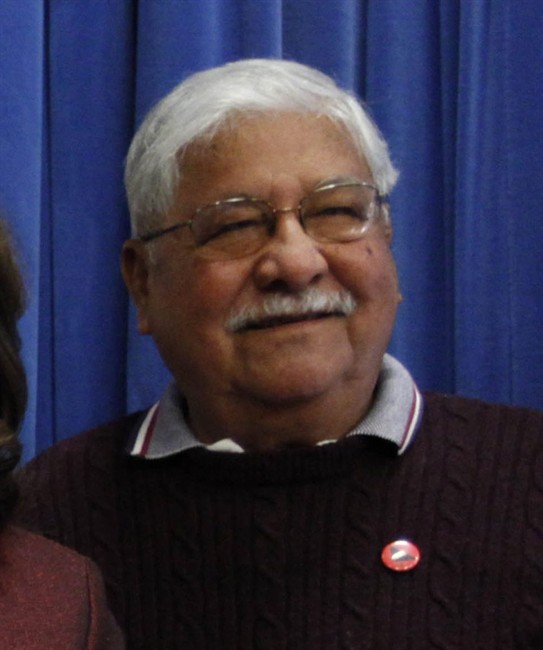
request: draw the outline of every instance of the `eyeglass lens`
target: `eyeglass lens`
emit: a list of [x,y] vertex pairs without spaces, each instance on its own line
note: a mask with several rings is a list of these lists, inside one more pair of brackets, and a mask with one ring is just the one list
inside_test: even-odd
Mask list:
[[[196,245],[202,248],[201,252],[217,257],[232,258],[252,254],[265,245],[274,230],[276,218],[273,207],[266,202],[252,199],[235,199],[202,208],[194,218],[191,226]],[[362,236],[376,213],[376,191],[374,187],[356,184],[314,190],[300,202],[299,214],[303,228],[308,235],[317,241],[324,242],[345,242],[354,240]]]

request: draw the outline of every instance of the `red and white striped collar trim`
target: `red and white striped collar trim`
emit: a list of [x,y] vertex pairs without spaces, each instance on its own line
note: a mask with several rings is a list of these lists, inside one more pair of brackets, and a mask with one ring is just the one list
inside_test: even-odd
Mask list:
[[413,438],[420,424],[423,408],[423,398],[415,384],[413,382],[413,394],[412,405],[398,450],[398,455],[400,455],[406,450]]
[[131,455],[143,457],[147,457],[148,451],[155,428],[158,415],[160,402],[157,402],[150,408],[141,424],[137,435],[133,445],[130,451]]

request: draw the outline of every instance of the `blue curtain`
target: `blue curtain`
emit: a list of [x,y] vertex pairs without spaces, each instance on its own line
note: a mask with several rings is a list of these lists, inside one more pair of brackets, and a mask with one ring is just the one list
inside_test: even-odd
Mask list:
[[420,387],[543,408],[543,345],[539,334],[543,320],[543,217],[541,210],[543,175],[543,4],[537,0],[219,0],[67,0],[0,1],[0,208],[16,234],[29,290],[29,308],[21,324],[31,400],[22,435],[27,459],[51,443],[105,420],[149,404],[158,397],[169,378],[149,340],[136,336],[132,311],[119,274],[119,250],[130,229],[122,184],[123,159],[135,128],[150,107],[190,72],[244,57],[280,57],[299,60],[323,70],[364,98],[387,138],[402,176],[392,197],[396,254],[404,296],[391,349],[412,371]]

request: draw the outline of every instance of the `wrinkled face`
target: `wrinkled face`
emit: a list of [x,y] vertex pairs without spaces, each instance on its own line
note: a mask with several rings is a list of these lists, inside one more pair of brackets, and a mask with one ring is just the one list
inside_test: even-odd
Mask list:
[[[390,228],[380,219],[359,240],[346,243],[319,243],[306,236],[294,211],[279,214],[275,231],[265,246],[256,253],[228,260],[209,260],[193,243],[187,227],[159,238],[152,245],[153,264],[146,258],[150,244],[135,244],[125,250],[125,276],[137,305],[140,333],[152,334],[164,359],[191,407],[227,397],[279,406],[318,398],[330,391],[340,391],[353,381],[374,385],[391,332],[398,302],[397,274],[390,250]],[[196,209],[219,200],[242,195],[265,199],[278,208],[294,208],[311,189],[326,179],[346,177],[372,182],[370,171],[341,129],[327,120],[308,115],[286,114],[254,117],[240,122],[238,127],[220,132],[210,146],[191,146],[183,160],[183,176],[175,205],[163,226],[191,218]],[[325,305],[327,296],[348,295],[353,302],[350,307],[292,307],[290,300],[309,291],[314,289]],[[288,317],[265,319],[261,306],[273,296],[291,306]],[[236,317],[252,309],[255,315],[246,326],[236,326]]]

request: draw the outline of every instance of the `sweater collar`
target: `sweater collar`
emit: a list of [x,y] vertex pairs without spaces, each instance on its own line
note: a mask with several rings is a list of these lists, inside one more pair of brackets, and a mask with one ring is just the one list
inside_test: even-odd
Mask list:
[[[423,405],[422,397],[415,383],[407,369],[391,355],[385,354],[376,387],[374,403],[366,416],[347,436],[373,436],[396,444],[398,454],[402,454],[411,442],[417,430],[421,417]],[[127,451],[130,455],[150,460],[164,458],[197,447],[206,447],[211,450],[220,451],[243,452],[240,446],[230,439],[219,440],[211,445],[205,445],[196,439],[187,424],[182,405],[184,399],[173,382],[167,389],[161,399],[150,408],[129,439]],[[318,444],[332,443],[336,441],[330,440]]]

